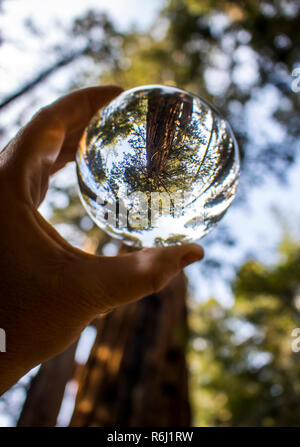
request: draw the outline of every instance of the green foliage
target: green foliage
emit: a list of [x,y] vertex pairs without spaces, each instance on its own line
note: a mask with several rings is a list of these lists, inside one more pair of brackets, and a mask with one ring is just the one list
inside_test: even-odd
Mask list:
[[292,332],[294,328],[300,327],[300,300],[299,296],[300,284],[300,247],[290,243],[284,252],[280,263],[272,267],[267,267],[255,261],[248,261],[240,268],[233,286],[235,297],[234,307],[225,310],[214,300],[196,306],[190,316],[191,340],[189,355],[192,375],[191,386],[191,397],[193,404],[195,425],[262,426],[272,425],[277,426],[299,426],[300,401],[299,397],[300,387],[300,353],[293,352],[291,345],[293,341]]

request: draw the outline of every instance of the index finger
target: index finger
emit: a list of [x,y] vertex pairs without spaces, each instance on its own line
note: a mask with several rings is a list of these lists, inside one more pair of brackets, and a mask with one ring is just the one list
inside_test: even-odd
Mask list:
[[5,179],[14,181],[14,187],[26,195],[23,199],[28,199],[37,206],[43,198],[48,185],[49,175],[61,167],[68,161],[73,160],[79,138],[92,117],[95,113],[123,91],[119,86],[108,85],[108,86],[91,87],[75,91],[60,98],[48,106],[41,109],[24,128],[22,128],[16,136],[0,154],[1,160],[6,172]]

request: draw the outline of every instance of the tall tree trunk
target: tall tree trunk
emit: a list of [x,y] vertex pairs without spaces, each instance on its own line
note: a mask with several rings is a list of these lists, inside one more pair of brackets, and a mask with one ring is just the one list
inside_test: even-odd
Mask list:
[[[163,94],[158,90],[154,91],[149,95],[148,104],[146,134],[147,164],[148,174],[158,180],[163,173],[163,170],[168,161],[173,146],[176,133],[180,130],[179,134],[182,139],[185,135],[186,129],[191,120],[192,112],[192,102],[191,97],[183,93],[179,94]],[[179,141],[175,142],[178,146]]]
[[75,408],[70,426],[188,426],[190,422],[190,411],[188,395],[187,369],[185,359],[185,346],[187,330],[185,294],[185,276],[181,272],[163,291],[144,298],[138,302],[123,306],[108,314],[99,321],[100,327],[88,361],[81,374]]
[[52,427],[56,425],[57,418],[62,402],[66,384],[73,377],[75,366],[74,358],[77,345],[77,340],[65,351],[57,356],[42,364],[37,374],[33,379],[27,394],[27,397],[18,421],[18,426],[35,426],[37,427],[48,426]]

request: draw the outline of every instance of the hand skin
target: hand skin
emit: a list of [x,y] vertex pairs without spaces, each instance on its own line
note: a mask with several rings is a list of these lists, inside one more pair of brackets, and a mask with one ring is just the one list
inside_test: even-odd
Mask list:
[[74,160],[80,137],[94,113],[122,92],[122,88],[115,86],[102,86],[79,90],[65,96],[39,111],[5,148],[0,154],[0,254],[0,327],[6,331],[6,352],[0,352],[0,395],[12,386],[16,381],[33,367],[66,349],[80,334],[83,329],[98,315],[157,291],[164,287],[184,266],[201,259],[204,251],[198,244],[188,244],[163,248],[151,248],[113,257],[93,256],[73,247],[56,232],[43,218],[37,210],[46,193],[50,175],[62,168],[66,163]]

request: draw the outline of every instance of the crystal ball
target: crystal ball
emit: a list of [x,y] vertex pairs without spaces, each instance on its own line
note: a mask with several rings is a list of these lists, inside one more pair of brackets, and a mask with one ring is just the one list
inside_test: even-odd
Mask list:
[[85,209],[98,226],[111,236],[120,239],[125,243],[137,247],[164,246],[189,242],[198,240],[211,230],[222,217],[235,197],[238,182],[240,165],[238,148],[230,126],[214,107],[198,96],[176,88],[159,85],[150,85],[132,89],[124,92],[102,109],[97,112],[86,129],[81,139],[76,158],[79,193]]

